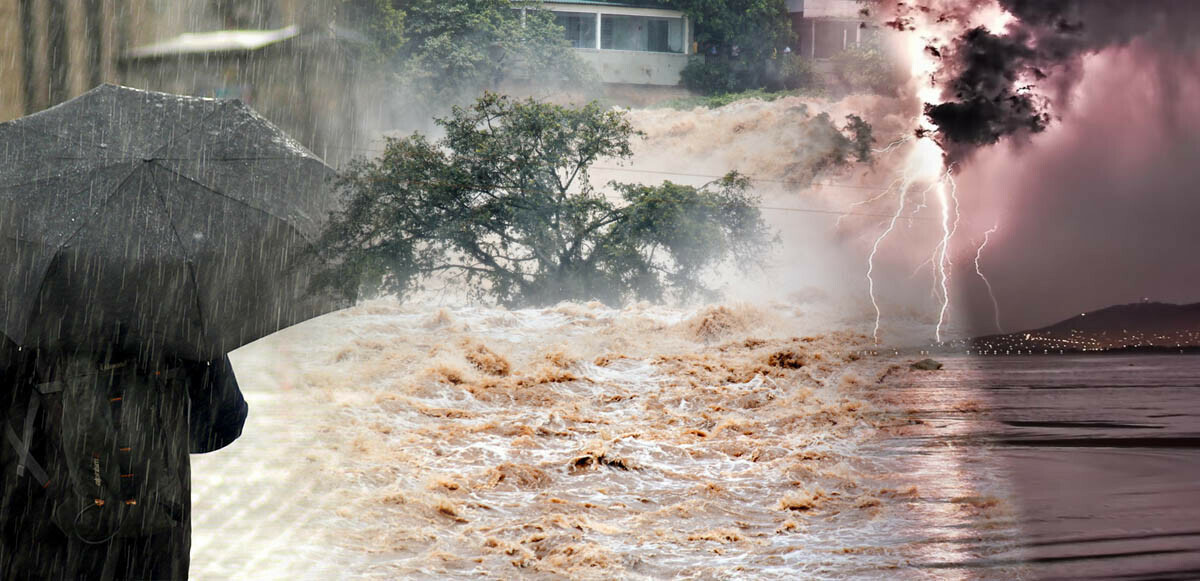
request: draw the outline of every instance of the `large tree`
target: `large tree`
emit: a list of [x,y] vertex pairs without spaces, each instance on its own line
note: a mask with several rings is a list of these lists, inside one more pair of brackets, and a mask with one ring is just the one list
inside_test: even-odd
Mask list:
[[445,136],[434,142],[420,134],[389,140],[381,158],[353,162],[339,183],[345,206],[333,216],[320,245],[332,265],[320,281],[354,297],[364,288],[404,294],[432,279],[455,278],[480,295],[510,306],[544,305],[563,300],[597,299],[614,304],[633,299],[682,299],[710,291],[702,276],[727,261],[748,268],[760,262],[771,240],[745,178],[733,173],[700,189],[668,182],[655,186],[610,183],[610,192],[593,189],[587,169],[599,159],[630,157],[630,139],[638,135],[622,113],[593,103],[582,107],[564,107],[530,100],[518,101],[489,93],[468,108],[455,107],[451,116],[437,120]]

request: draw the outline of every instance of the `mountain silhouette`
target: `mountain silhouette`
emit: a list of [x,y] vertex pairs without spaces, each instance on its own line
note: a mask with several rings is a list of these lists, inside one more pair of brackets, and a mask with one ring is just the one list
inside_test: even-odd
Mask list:
[[971,342],[974,348],[986,351],[1086,351],[1147,348],[1172,348],[1200,346],[1200,303],[1182,305],[1157,302],[1141,302],[1114,306],[1081,314],[1042,328],[975,338]]

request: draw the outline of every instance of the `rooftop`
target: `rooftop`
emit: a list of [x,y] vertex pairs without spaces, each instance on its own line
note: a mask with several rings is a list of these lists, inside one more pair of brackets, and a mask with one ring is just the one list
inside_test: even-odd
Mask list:
[[642,8],[671,9],[660,2],[650,0],[644,1],[629,1],[625,2],[598,0],[546,0],[543,4],[558,4],[587,5],[630,8]]
[[[124,56],[131,59],[152,58],[183,55],[257,50],[281,42],[299,37],[312,30],[302,30],[299,26],[293,25],[284,28],[273,30],[224,30],[207,32],[187,33],[159,42],[132,48]],[[361,34],[334,26],[333,32],[337,39],[362,42]]]
[[867,6],[857,0],[805,0],[799,4],[805,18],[862,18],[862,10]]
[[272,44],[298,36],[300,32],[299,27],[294,25],[275,30],[228,30],[194,33],[185,33],[173,38],[159,42],[130,49],[126,56],[133,58],[149,58],[172,55],[233,51],[249,51],[259,49]]

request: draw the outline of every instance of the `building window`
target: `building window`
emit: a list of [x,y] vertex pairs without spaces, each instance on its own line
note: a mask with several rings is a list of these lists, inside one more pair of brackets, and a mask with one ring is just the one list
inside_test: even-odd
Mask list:
[[858,32],[859,23],[854,21],[817,19],[812,26],[813,39],[811,49],[812,57],[820,59],[830,58],[843,51],[856,45],[859,39]]
[[557,12],[553,12],[557,24],[564,28],[567,40],[571,43],[574,48],[596,48],[596,14]]
[[601,48],[612,50],[682,53],[684,48],[684,27],[682,18],[659,18],[639,16],[611,15],[603,15],[601,27]]

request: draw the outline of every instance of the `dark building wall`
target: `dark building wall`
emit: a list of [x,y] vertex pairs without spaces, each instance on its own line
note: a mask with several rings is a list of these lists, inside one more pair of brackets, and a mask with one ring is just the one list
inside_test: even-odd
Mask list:
[[808,38],[811,32],[804,27],[805,20],[802,12],[794,12],[789,14],[791,22],[791,26],[795,39],[792,49],[794,53],[801,54],[805,54],[803,47],[809,46]]
[[805,18],[802,13],[792,13],[792,25],[797,41],[793,49],[797,53],[808,58],[827,59],[846,49],[858,46],[859,42],[867,40],[867,30],[862,28],[864,22],[859,20],[824,18]]
[[0,0],[0,122],[39,111],[82,93],[104,82],[123,83],[118,64],[119,57],[131,47],[150,44],[188,32],[200,32],[221,29],[226,21],[237,27],[281,28],[290,24],[329,24],[340,0]]
[[132,30],[143,36],[149,34],[155,13],[145,8],[147,0],[0,0],[0,93],[4,98],[0,105],[0,121],[39,111],[76,96],[104,82],[121,82],[116,73],[116,56],[125,48]]
[[359,139],[356,115],[355,62],[336,41],[314,38],[318,32],[252,51],[194,54],[129,60],[122,64],[127,85],[143,89],[198,96],[240,99],[332,165],[338,165],[356,154]]

